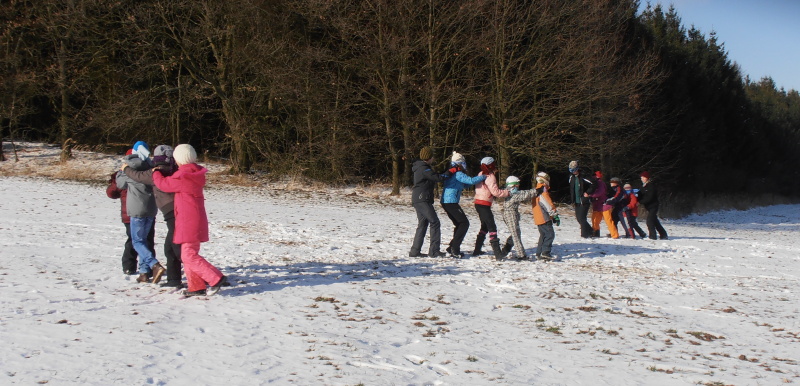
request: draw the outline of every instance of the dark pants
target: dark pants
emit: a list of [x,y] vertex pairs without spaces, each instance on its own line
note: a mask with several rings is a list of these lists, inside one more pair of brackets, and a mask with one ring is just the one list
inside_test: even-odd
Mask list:
[[620,223],[624,231],[624,237],[629,238],[635,238],[633,228],[630,227],[630,220],[629,222],[630,214],[630,210],[626,207],[619,208],[615,208],[612,214],[612,218],[614,222],[615,226]]
[[181,246],[173,242],[175,226],[175,219],[173,214],[169,216],[165,216],[165,220],[168,230],[164,243],[164,253],[166,257],[167,271],[166,275],[168,283],[180,283],[182,278],[181,271],[182,267],[181,260]]
[[668,237],[666,230],[664,229],[659,220],[657,215],[658,213],[658,204],[649,208],[646,208],[648,212],[646,222],[650,239],[657,239],[656,232],[660,238],[664,239]]
[[[138,264],[137,262],[138,254],[133,247],[130,224],[128,223],[124,223],[126,230],[127,239],[124,245],[124,251],[121,259],[123,272],[127,272],[138,273]],[[154,239],[155,231],[153,226],[148,234],[147,239],[147,243],[152,251],[154,249]]]
[[555,233],[552,221],[549,221],[544,224],[538,225],[539,237],[538,243],[536,251],[536,256],[539,257],[543,255],[550,256],[551,254],[552,246],[555,237]]
[[630,229],[631,236],[633,237],[633,233],[634,231],[639,234],[639,236],[643,238],[647,236],[646,232],[639,226],[636,215],[635,217],[631,211],[627,211],[623,213],[625,213]]
[[475,207],[480,219],[481,226],[480,230],[483,235],[488,234],[490,242],[498,239],[497,233],[497,229],[492,210],[491,211],[491,206],[481,205],[476,204]]
[[574,204],[576,219],[580,226],[581,230],[581,237],[586,238],[591,237],[593,233],[593,228],[589,223],[587,219],[589,210],[592,205],[588,204]]
[[447,204],[442,204],[442,206],[455,227],[454,230],[452,239],[449,244],[451,253],[457,254],[460,253],[460,248],[468,230],[469,226],[469,221],[463,210],[458,203],[445,203]]
[[425,234],[429,225],[430,227],[430,236],[429,255],[434,255],[440,252],[441,235],[440,226],[440,222],[432,203],[423,202],[425,203],[417,203],[413,204],[418,218],[418,225],[416,230],[415,237],[409,255],[414,256],[419,255],[424,241]]

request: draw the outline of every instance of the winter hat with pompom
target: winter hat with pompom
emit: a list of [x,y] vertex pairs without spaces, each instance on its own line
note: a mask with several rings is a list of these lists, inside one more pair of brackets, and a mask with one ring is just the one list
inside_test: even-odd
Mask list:
[[451,159],[451,162],[456,163],[465,163],[465,158],[462,154],[458,153],[455,151],[453,151]]
[[197,162],[197,155],[195,149],[191,145],[187,144],[180,144],[174,149],[173,154],[174,159],[178,165],[183,165]]

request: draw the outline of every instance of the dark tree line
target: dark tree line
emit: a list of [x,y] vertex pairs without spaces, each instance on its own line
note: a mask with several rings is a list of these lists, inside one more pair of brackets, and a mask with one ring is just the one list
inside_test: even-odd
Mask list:
[[[499,160],[502,177],[513,173],[528,181],[537,170],[547,170],[560,182],[570,159],[633,181],[640,170],[652,170],[670,192],[729,192],[748,188],[747,176],[775,178],[775,168],[789,168],[798,146],[798,92],[777,91],[769,78],[753,83],[743,78],[713,34],[707,37],[695,29],[685,31],[675,10],[648,7],[640,16],[636,0],[467,0],[456,2],[429,0],[191,0],[102,1],[98,0],[0,1],[0,88],[2,137],[60,142],[64,161],[75,144],[116,152],[138,138],[153,143],[191,143],[205,154],[228,160],[234,174],[265,170],[278,175],[291,173],[331,182],[390,180],[395,192],[410,182],[410,166],[421,146],[432,146],[441,161],[457,149],[474,165],[487,154]],[[781,184],[791,194],[797,185]]]

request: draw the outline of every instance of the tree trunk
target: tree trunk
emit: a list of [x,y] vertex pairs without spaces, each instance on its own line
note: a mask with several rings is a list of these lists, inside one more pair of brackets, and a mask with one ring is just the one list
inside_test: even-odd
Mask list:
[[60,158],[62,163],[72,158],[72,149],[74,142],[70,136],[69,119],[67,115],[69,108],[69,102],[67,88],[66,61],[66,51],[63,40],[59,46],[58,62],[59,68],[58,83],[60,90],[60,107],[59,112],[60,140],[62,147]]

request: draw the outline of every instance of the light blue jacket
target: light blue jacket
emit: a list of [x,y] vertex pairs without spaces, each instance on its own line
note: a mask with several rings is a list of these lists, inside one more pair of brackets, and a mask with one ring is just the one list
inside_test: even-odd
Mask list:
[[[470,177],[462,171],[458,171],[453,175],[447,178],[443,183],[444,189],[440,201],[442,204],[459,203],[462,191],[466,187],[476,184],[485,180],[486,176],[482,175]],[[454,164],[450,166],[455,166]]]

